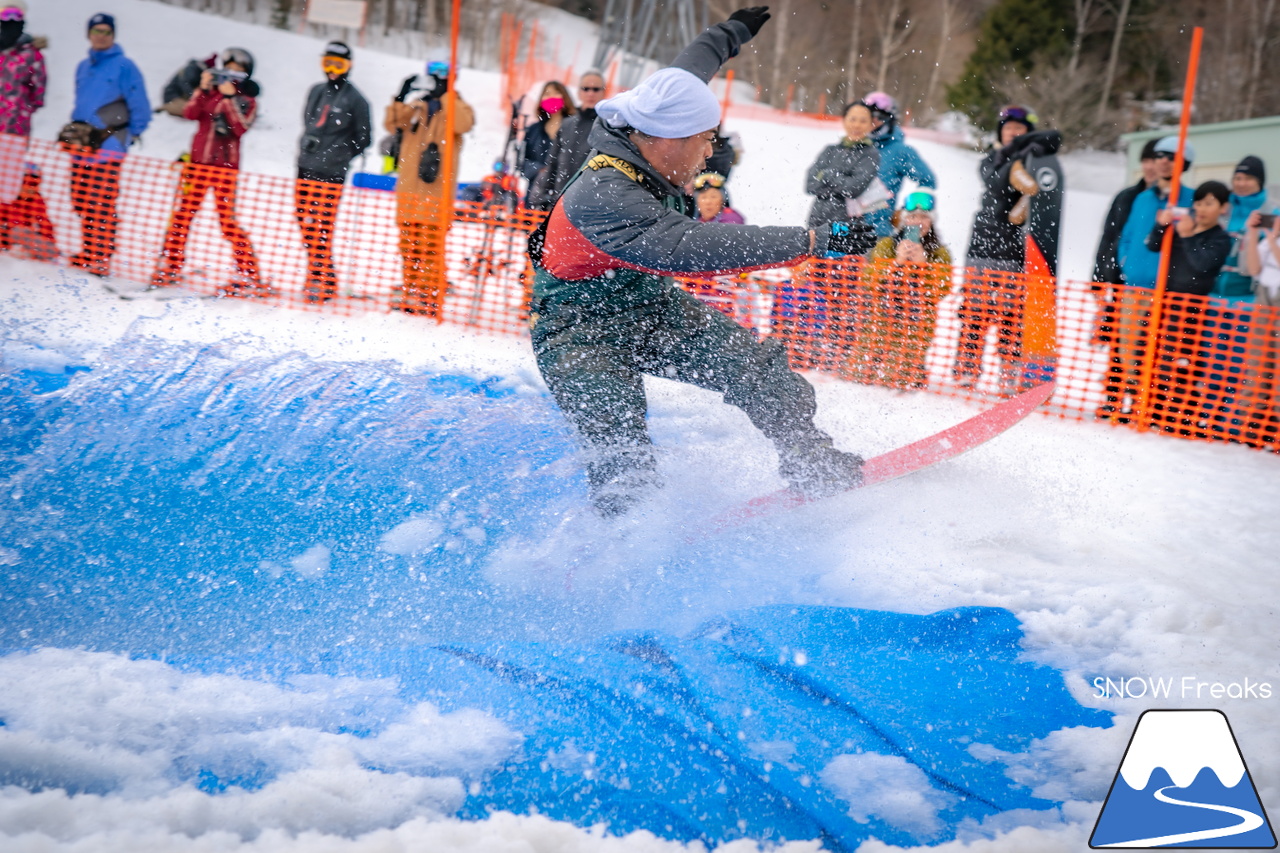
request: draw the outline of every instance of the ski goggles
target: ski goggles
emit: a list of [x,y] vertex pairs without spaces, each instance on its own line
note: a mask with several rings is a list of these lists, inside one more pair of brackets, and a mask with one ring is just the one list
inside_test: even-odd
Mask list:
[[933,212],[935,208],[935,198],[933,194],[925,192],[916,191],[909,194],[904,201],[904,210],[908,212],[922,211],[925,212]]
[[694,187],[695,191],[710,187],[722,190],[726,182],[726,178],[718,173],[704,173],[695,178],[694,183]]
[[1008,106],[1001,110],[999,117],[1000,122],[1009,121],[1013,121],[1031,125],[1039,124],[1038,116],[1026,107],[1018,106]]
[[323,71],[327,73],[345,74],[351,70],[352,62],[348,58],[330,55],[322,56],[321,66]]
[[448,62],[440,61],[434,61],[428,63],[426,67],[426,74],[437,78],[438,79],[443,79],[448,77],[450,66]]
[[24,13],[22,9],[15,7],[6,7],[0,10],[0,21],[7,22],[24,20]]

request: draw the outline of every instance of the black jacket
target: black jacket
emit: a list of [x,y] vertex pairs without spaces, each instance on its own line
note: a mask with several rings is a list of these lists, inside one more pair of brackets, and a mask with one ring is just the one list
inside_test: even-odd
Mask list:
[[345,181],[350,162],[371,144],[372,136],[369,104],[355,86],[344,76],[335,81],[323,81],[310,90],[304,112],[304,131],[300,141],[297,176],[302,179],[341,183]]
[[[523,177],[532,182],[538,173],[548,162],[554,141],[546,130],[546,120],[542,120],[529,126],[525,131],[520,164],[520,170]],[[564,120],[560,125],[563,129]]]
[[[1166,292],[1200,295],[1204,296],[1209,294],[1231,250],[1232,240],[1221,226],[1216,226],[1188,237],[1182,237],[1175,230],[1172,245]],[[1160,251],[1166,226],[1157,224],[1148,235],[1146,246],[1152,251]]]
[[827,146],[810,166],[806,176],[806,193],[815,196],[807,221],[808,228],[817,228],[830,222],[849,220],[846,200],[858,198],[879,175],[880,153],[868,137],[855,143],[846,138],[838,144]]
[[1096,256],[1093,277],[1094,282],[1120,284],[1124,282],[1118,258],[1118,248],[1120,236],[1129,217],[1135,198],[1149,186],[1142,179],[1137,184],[1126,188],[1114,197],[1104,222],[1102,234]]
[[1056,131],[1036,131],[1018,137],[1006,147],[992,149],[980,163],[980,172],[985,188],[978,212],[975,217],[968,252],[968,263],[984,260],[1010,261],[1020,264],[1025,263],[1025,227],[1008,222],[1008,214],[1022,194],[1009,185],[1009,174],[1014,162],[1022,160],[1033,154],[1042,156],[1056,153],[1061,144],[1061,134]]
[[546,163],[537,174],[530,187],[526,202],[527,206],[534,209],[548,210],[560,195],[570,179],[586,161],[591,150],[589,139],[592,126],[596,119],[596,110],[584,109],[564,120],[547,156]]

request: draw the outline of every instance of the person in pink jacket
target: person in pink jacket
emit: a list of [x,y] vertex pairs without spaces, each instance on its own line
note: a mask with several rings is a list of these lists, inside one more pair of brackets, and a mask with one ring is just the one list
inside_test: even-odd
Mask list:
[[24,32],[26,8],[23,0],[0,0],[0,203],[9,204],[18,196],[23,180],[23,162],[31,129],[31,115],[43,106],[47,75],[41,50],[47,43],[44,38],[37,39]]

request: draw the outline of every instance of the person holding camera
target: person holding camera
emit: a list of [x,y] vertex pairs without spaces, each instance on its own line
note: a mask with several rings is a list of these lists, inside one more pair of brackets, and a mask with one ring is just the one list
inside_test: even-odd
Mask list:
[[[447,287],[444,253],[447,222],[454,197],[462,137],[474,124],[474,110],[457,95],[452,139],[446,139],[449,70],[448,62],[432,61],[427,64],[424,74],[407,78],[385,114],[384,128],[391,133],[400,132],[399,174],[396,187],[398,221],[400,225],[399,249],[403,260],[403,283],[393,294],[392,309],[426,316],[438,321],[443,320],[443,305]],[[453,145],[452,174],[442,174],[446,145]]]
[[311,87],[304,111],[304,131],[300,140],[295,189],[295,211],[308,257],[305,297],[308,302],[323,303],[337,297],[338,289],[332,258],[331,241],[343,188],[351,161],[369,147],[372,141],[369,102],[349,79],[354,57],[351,48],[342,41],[331,41],[325,46],[320,65],[326,80]]
[[926,358],[936,327],[938,302],[950,292],[952,255],[935,228],[936,197],[931,189],[919,189],[907,195],[897,219],[900,225],[893,233],[880,239],[869,254],[862,276],[869,286],[866,323],[855,340],[855,351],[843,371],[847,378],[866,384],[877,384],[900,389],[924,389],[928,382]]
[[149,127],[151,108],[142,74],[115,41],[116,23],[112,14],[98,13],[89,19],[86,32],[90,45],[89,56],[78,64],[75,76],[75,100],[70,123],[62,129],[59,140],[73,151],[70,182],[73,207],[81,219],[82,249],[69,260],[71,265],[97,276],[107,277],[115,253],[118,225],[116,202],[119,195],[119,179],[124,157],[129,147]]
[[203,71],[198,88],[184,109],[184,118],[197,122],[189,161],[182,167],[176,207],[172,215],[161,261],[151,280],[151,288],[179,285],[190,226],[208,192],[213,192],[222,235],[231,245],[237,273],[220,289],[223,295],[262,296],[270,292],[261,280],[256,255],[248,235],[236,220],[235,210],[240,160],[240,139],[250,128],[256,115],[257,84],[251,79],[254,63],[251,53],[241,48],[229,48],[221,53],[221,68]]

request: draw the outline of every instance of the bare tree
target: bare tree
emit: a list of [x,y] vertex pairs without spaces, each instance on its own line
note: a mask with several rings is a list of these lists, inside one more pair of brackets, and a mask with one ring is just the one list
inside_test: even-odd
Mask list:
[[1074,74],[1078,68],[1085,38],[1093,26],[1098,15],[1101,11],[1101,3],[1097,0],[1073,0],[1073,7],[1075,22],[1075,28],[1067,70],[1068,74]]
[[888,11],[882,15],[877,35],[879,44],[879,67],[876,80],[876,89],[881,91],[885,88],[889,67],[898,58],[898,54],[911,34],[912,22],[908,12],[904,7],[904,0],[890,0]]
[[792,13],[792,0],[779,0],[777,5],[776,26],[774,33],[774,48],[772,78],[769,100],[776,106],[781,104],[780,97],[785,90],[783,83],[783,75],[787,67],[788,27]]
[[1102,94],[1098,107],[1095,121],[1100,127],[1104,122],[1115,77],[1121,43],[1131,7],[1131,0],[1121,0],[1121,5],[1117,12],[1110,50],[1103,81]]
[[1271,26],[1277,0],[1251,0],[1251,17],[1252,26],[1250,42],[1251,53],[1242,118],[1252,118],[1259,84],[1262,74],[1262,63],[1267,47],[1273,40]]
[[933,7],[938,14],[939,29],[937,46],[923,102],[931,109],[939,86],[942,68],[946,58],[953,31],[960,22],[963,12],[958,7],[961,0],[936,0]]
[[854,7],[852,25],[852,31],[846,70],[846,100],[852,101],[857,95],[857,74],[859,62],[861,55],[861,27],[863,0],[854,0]]

